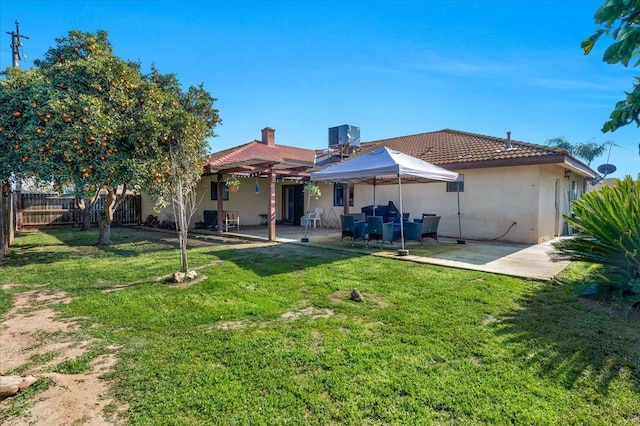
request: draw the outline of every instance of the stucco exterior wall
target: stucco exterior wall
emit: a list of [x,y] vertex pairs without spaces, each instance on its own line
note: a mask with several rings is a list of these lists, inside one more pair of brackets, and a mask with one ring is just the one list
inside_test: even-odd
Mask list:
[[[537,237],[537,209],[539,188],[538,184],[539,172],[537,167],[503,167],[499,168],[464,170],[460,172],[464,175],[465,187],[464,192],[460,194],[462,233],[463,238],[482,240],[499,239],[505,241],[528,243],[535,242]],[[443,229],[443,233],[450,235],[452,228],[449,220],[449,226]]]
[[[564,168],[557,166],[524,166],[463,170],[459,171],[464,177],[464,191],[460,193],[460,218],[462,237],[468,239],[488,240],[500,238],[500,240],[523,243],[538,243],[552,238],[555,234],[556,197],[555,192],[556,179],[564,178]],[[445,183],[436,182],[427,184],[403,184],[403,211],[410,214],[410,219],[421,217],[421,213],[435,213],[442,216],[438,232],[443,236],[457,238],[460,234],[458,219],[458,201],[456,192],[447,192]],[[373,185],[357,185],[354,192],[354,205],[350,210],[357,213],[363,207],[374,203]],[[400,196],[397,185],[378,185],[375,189],[375,204],[386,204],[391,200],[399,208]],[[333,191],[326,191],[331,195]],[[559,224],[560,231],[563,225]]]
[[[229,200],[223,200],[223,209],[233,211],[240,211],[240,225],[256,225],[261,223],[259,214],[267,214],[268,191],[266,179],[259,179],[259,185],[260,189],[259,194],[255,194],[255,179],[241,179],[242,184],[237,192],[229,192]],[[217,200],[211,200],[211,181],[216,179],[209,177],[204,177],[198,184],[196,188],[197,199],[199,203],[197,209],[192,218],[190,226],[194,227],[196,222],[202,222],[204,219],[204,210],[217,210]],[[150,215],[156,215],[160,221],[165,220],[173,220],[173,212],[171,206],[158,210],[154,210],[154,202],[144,193],[142,193],[142,215],[143,221]],[[278,190],[275,202],[279,202]]]
[[[464,177],[464,191],[460,193],[460,217],[462,237],[466,239],[485,240],[499,239],[503,241],[534,244],[550,240],[557,235],[565,235],[568,230],[561,215],[570,213],[570,200],[573,196],[572,185],[577,189],[577,196],[581,196],[584,188],[584,178],[567,172],[562,165],[533,165],[495,168],[460,170]],[[445,237],[459,238],[457,192],[446,192],[446,182],[436,182],[427,184],[402,184],[403,211],[410,214],[410,219],[420,218],[423,213],[436,213],[442,217],[439,227],[439,234]],[[255,193],[256,180],[252,178],[241,179],[242,183],[238,192],[229,192],[229,200],[223,201],[223,209],[239,211],[241,225],[258,225],[264,220],[259,216],[268,212],[268,187],[266,178],[258,179],[259,193]],[[391,201],[400,208],[400,195],[397,185],[376,185],[374,199],[374,186],[362,184],[354,187],[354,205],[348,209],[352,212],[360,212],[362,207],[374,204],[384,205]],[[323,195],[319,199],[304,197],[304,211],[313,212],[317,206],[324,210],[322,225],[340,229],[340,216],[344,210],[344,206],[334,206],[334,184],[321,182],[319,186]],[[190,225],[204,220],[203,210],[217,210],[217,200],[211,200],[211,182],[216,177],[204,177],[197,186],[199,205]],[[153,211],[153,202],[142,193],[142,207],[143,221],[150,214],[157,215],[160,220],[172,220],[173,214],[170,207],[159,212]],[[282,186],[296,184],[287,180],[276,182],[276,221],[283,219]]]
[[[268,191],[266,179],[259,179],[259,193],[255,194],[255,179],[240,178],[241,184],[237,192],[229,192],[229,200],[223,200],[223,209],[229,211],[238,211],[240,216],[240,225],[256,225],[260,223],[260,218],[259,214],[266,214],[268,205]],[[215,182],[215,178],[209,177],[204,177],[199,183],[196,189],[200,203],[196,213],[192,222],[192,227],[195,222],[202,221],[204,217],[203,210],[218,210],[217,206],[218,200],[211,200],[211,181]]]

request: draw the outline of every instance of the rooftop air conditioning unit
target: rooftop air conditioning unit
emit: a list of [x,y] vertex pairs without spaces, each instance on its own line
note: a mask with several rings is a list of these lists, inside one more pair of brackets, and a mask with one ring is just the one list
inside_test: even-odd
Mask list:
[[328,135],[329,148],[337,148],[343,146],[348,146],[356,148],[359,148],[360,144],[360,128],[352,125],[343,125],[335,127],[329,128]]

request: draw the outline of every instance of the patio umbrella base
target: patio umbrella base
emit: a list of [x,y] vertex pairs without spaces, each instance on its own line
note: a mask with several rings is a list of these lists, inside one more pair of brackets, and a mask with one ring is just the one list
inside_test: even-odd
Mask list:
[[405,256],[409,255],[409,250],[405,249],[399,249],[398,252],[398,256]]
[[462,239],[458,239],[457,242],[457,244],[466,244],[466,241]]
[[301,237],[301,242],[309,242],[309,239],[307,237],[303,237],[302,239]]

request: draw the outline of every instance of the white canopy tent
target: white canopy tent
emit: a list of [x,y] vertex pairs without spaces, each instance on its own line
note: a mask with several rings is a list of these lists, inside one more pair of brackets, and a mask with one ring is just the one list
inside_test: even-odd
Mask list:
[[458,180],[458,173],[453,172],[390,148],[383,146],[374,150],[317,172],[311,172],[310,181],[328,181],[352,183],[363,183],[375,185],[384,184],[397,184],[399,193],[400,227],[402,248],[400,254],[407,254],[404,245],[404,241],[402,193],[402,183],[426,183],[439,181],[454,182]]

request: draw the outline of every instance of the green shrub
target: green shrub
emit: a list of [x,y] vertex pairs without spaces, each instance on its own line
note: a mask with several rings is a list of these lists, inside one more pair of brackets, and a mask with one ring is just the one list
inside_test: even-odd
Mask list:
[[640,174],[635,182],[629,175],[611,185],[588,193],[572,204],[573,216],[563,216],[578,233],[572,238],[563,240],[554,244],[556,254],[565,259],[583,261],[599,264],[604,267],[596,289],[599,296],[604,299],[617,302],[630,307],[640,301]]

